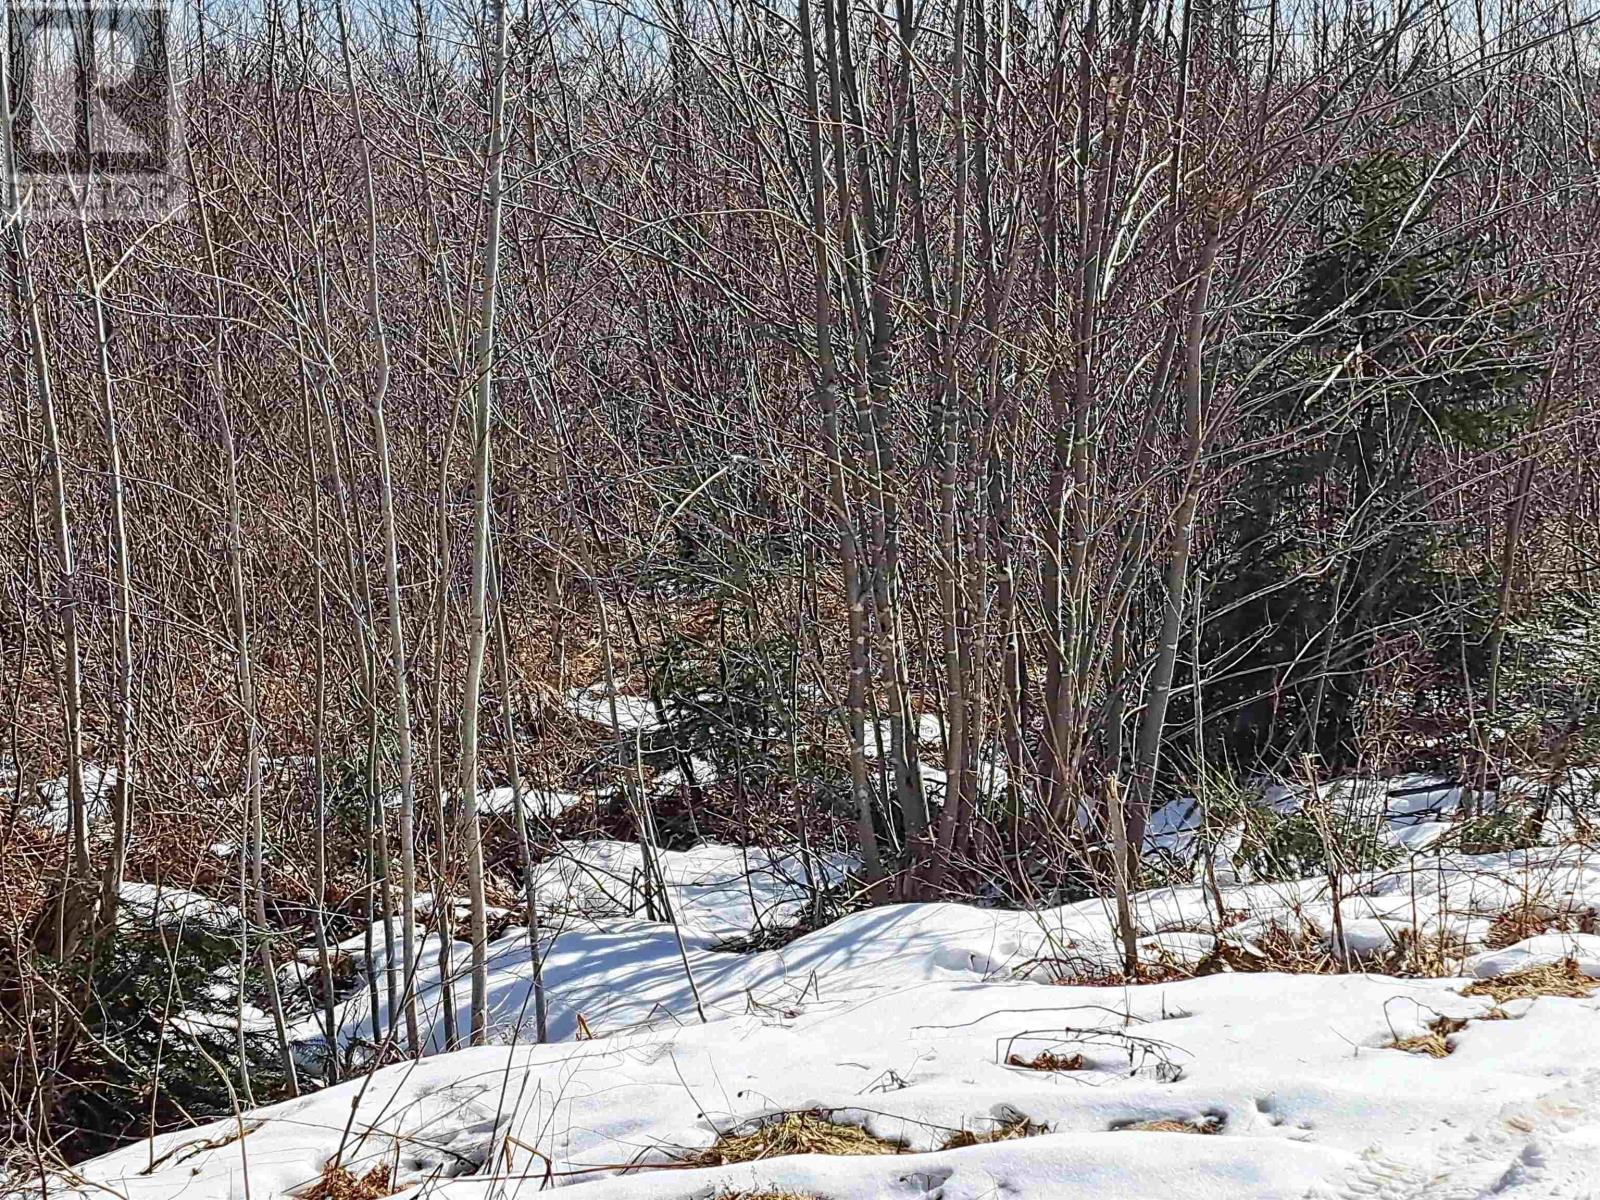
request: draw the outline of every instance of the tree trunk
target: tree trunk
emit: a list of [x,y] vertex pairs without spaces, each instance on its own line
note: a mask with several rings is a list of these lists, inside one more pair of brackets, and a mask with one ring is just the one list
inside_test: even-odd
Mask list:
[[467,678],[461,709],[461,821],[466,844],[472,966],[471,1042],[476,1046],[485,1043],[487,1030],[487,924],[483,848],[477,809],[478,716],[487,632],[487,583],[490,550],[491,440],[495,330],[503,200],[503,171],[506,146],[505,116],[508,26],[503,0],[497,0],[493,8],[489,145],[487,149],[486,228],[482,267],[482,286],[474,358],[475,371],[473,415],[474,477],[473,545]]

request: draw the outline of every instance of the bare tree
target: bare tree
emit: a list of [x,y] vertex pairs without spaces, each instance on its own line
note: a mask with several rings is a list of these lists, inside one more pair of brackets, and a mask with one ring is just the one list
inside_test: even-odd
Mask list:
[[509,130],[506,119],[508,21],[503,3],[497,3],[489,31],[490,117],[485,166],[486,217],[474,362],[473,418],[474,504],[473,546],[467,679],[461,709],[461,806],[467,856],[467,878],[472,949],[472,1000],[471,1031],[473,1044],[483,1044],[487,1028],[487,923],[482,838],[477,809],[478,714],[488,623],[488,575],[490,567],[491,433],[493,422],[493,375],[504,190],[504,164]]

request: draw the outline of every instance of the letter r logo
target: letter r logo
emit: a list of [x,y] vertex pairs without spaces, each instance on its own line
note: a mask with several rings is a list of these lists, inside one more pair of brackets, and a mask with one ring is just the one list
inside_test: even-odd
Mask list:
[[21,172],[56,175],[148,174],[167,170],[173,106],[168,68],[168,22],[165,10],[145,4],[79,3],[65,0],[56,4],[13,4],[9,23],[17,163]]

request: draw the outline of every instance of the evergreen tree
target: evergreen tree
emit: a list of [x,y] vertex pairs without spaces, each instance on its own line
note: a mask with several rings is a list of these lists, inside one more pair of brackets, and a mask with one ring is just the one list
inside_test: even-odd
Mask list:
[[[1531,375],[1531,335],[1521,327],[1527,301],[1496,301],[1478,294],[1473,264],[1493,247],[1443,231],[1423,168],[1396,154],[1381,152],[1332,175],[1320,198],[1327,237],[1303,262],[1290,309],[1265,316],[1233,368],[1242,375],[1261,362],[1240,402],[1247,430],[1259,447],[1223,513],[1202,647],[1206,677],[1205,712],[1228,752],[1239,761],[1272,764],[1286,755],[1312,750],[1336,766],[1351,757],[1358,693],[1380,636],[1422,627],[1444,610],[1439,597],[1477,590],[1474,580],[1458,578],[1423,501],[1419,475],[1430,449],[1448,440],[1478,447],[1492,444],[1520,419],[1519,393]],[[1444,630],[1427,628],[1434,649]]]
[[[94,963],[65,964],[44,960],[34,965],[65,995],[79,987],[79,971],[92,970],[94,982],[89,1001],[66,1038],[61,1065],[48,1084],[53,1120],[65,1137],[57,1148],[70,1159],[106,1152],[132,1138],[186,1126],[231,1113],[249,1098],[262,1105],[284,1097],[286,1080],[271,1032],[250,1029],[242,1039],[236,1028],[236,998],[242,991],[250,1004],[261,1001],[264,975],[254,959],[240,972],[239,928],[220,928],[205,918],[181,921],[161,918],[159,904],[143,919],[127,912],[114,937],[103,940]],[[249,1086],[240,1067],[241,1050],[247,1061]]]

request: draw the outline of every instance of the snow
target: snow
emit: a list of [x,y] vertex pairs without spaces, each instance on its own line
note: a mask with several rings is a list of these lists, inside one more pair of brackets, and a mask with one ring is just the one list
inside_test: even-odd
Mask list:
[[1492,978],[1536,967],[1571,961],[1581,973],[1594,978],[1600,978],[1600,935],[1556,932],[1536,935],[1499,950],[1493,950],[1470,956],[1465,963],[1465,973],[1481,978]]
[[[39,782],[33,801],[23,804],[22,814],[40,828],[59,834],[68,833],[71,822],[68,778],[60,778]],[[102,821],[108,813],[110,801],[118,776],[115,768],[101,768],[85,763],[81,773],[87,819],[91,828]]]
[[[656,707],[649,697],[619,693],[613,697],[602,684],[588,687],[570,689],[566,697],[567,707],[573,714],[586,721],[622,733],[646,732],[660,727],[660,720]],[[613,719],[613,700],[615,707],[615,719]]]
[[[935,751],[935,759],[942,759],[942,749],[945,737],[944,720],[938,712],[911,712],[909,716],[908,730],[913,732],[922,751]],[[894,722],[891,718],[885,717],[866,723],[864,734],[864,752],[867,758],[875,759],[886,755],[893,739]],[[921,769],[926,773],[931,767],[925,761]]]
[[[550,998],[551,1037],[569,1038],[586,1028],[611,1030],[643,1024],[664,1012],[694,1012],[693,993],[685,981],[677,936],[670,926],[637,916],[645,911],[642,853],[637,844],[605,841],[564,843],[559,854],[539,866],[535,881],[545,928],[551,932],[541,955]],[[731,993],[743,1005],[745,989],[766,984],[763,970],[770,956],[721,953],[713,949],[728,939],[795,923],[805,913],[805,866],[797,855],[709,845],[682,852],[655,852],[697,984],[717,995]],[[532,1028],[532,963],[525,929],[519,927],[488,947],[491,972],[487,1023],[496,1039],[515,1040]],[[437,935],[422,941],[415,983],[424,1036],[432,1051],[444,1049],[446,1036]],[[371,995],[363,988],[335,1008],[342,1048],[372,1035]],[[451,949],[455,1002],[460,1013],[470,1012],[470,984],[463,974],[471,947],[457,942]],[[847,858],[813,855],[812,870],[821,883],[838,881],[848,865]],[[321,1015],[311,1014],[292,1031],[296,1039],[313,1046],[322,1041]],[[339,943],[336,949],[359,961],[365,960],[365,930]],[[386,962],[381,921],[373,928],[374,971]],[[378,1025],[387,1023],[387,991],[379,987]],[[418,913],[430,912],[433,898],[419,898]],[[400,927],[395,918],[394,944],[399,947]]]
[[126,924],[146,925],[157,928],[185,925],[216,933],[235,934],[244,926],[237,906],[220,902],[188,890],[145,883],[123,883],[119,891],[119,921]]
[[[525,787],[521,791],[524,813],[530,817],[543,820],[551,820],[569,810],[589,802],[588,798],[579,794]],[[516,794],[510,786],[479,791],[477,798],[478,812],[484,816],[510,816],[513,812]]]
[[[1546,840],[1570,839],[1574,832],[1571,812],[1574,804],[1591,804],[1600,791],[1600,770],[1573,767],[1554,785],[1507,774],[1494,788],[1479,791],[1436,776],[1413,774],[1388,779],[1341,778],[1316,785],[1315,793],[1321,803],[1335,811],[1370,820],[1389,844],[1410,855],[1431,850],[1469,815],[1495,813],[1507,800],[1529,801],[1549,788],[1551,803],[1542,834]],[[1173,799],[1153,810],[1147,826],[1145,849],[1187,863],[1196,861],[1202,849],[1209,849],[1215,869],[1224,882],[1235,882],[1238,874],[1233,860],[1241,841],[1237,828],[1222,832],[1213,846],[1205,847],[1200,837],[1202,811],[1193,796]],[[1313,793],[1306,784],[1277,781],[1259,787],[1258,804],[1284,815],[1299,810]]]
[[[687,760],[689,769],[695,781],[701,784],[715,783],[719,777],[719,772],[715,764],[700,756],[689,756]],[[681,768],[673,767],[657,774],[653,783],[657,789],[668,787],[676,788],[685,784],[687,780]]]
[[[111,1190],[132,1200],[245,1198],[268,1200],[302,1191],[335,1159],[356,1172],[391,1163],[405,1195],[443,1200],[500,1200],[558,1187],[577,1200],[693,1200],[773,1187],[833,1200],[1032,1198],[1039,1200],[1512,1197],[1583,1197],[1600,1137],[1600,996],[1512,1001],[1491,1020],[1492,1000],[1461,994],[1467,979],[1568,956],[1600,975],[1600,936],[1552,933],[1466,959],[1455,978],[1223,972],[1166,984],[1086,986],[1119,959],[1111,922],[1100,900],[1027,913],[937,903],[883,907],[852,913],[777,950],[744,955],[714,949],[724,938],[803,916],[803,869],[795,857],[715,846],[659,855],[681,931],[641,916],[639,847],[603,842],[570,845],[539,873],[549,929],[543,943],[552,1043],[533,1046],[527,932],[517,928],[491,945],[490,1046],[445,1052],[436,1020],[441,985],[435,969],[418,974],[431,1053],[343,1085],[79,1164],[80,1195]],[[1343,881],[1341,913],[1351,950],[1366,956],[1433,932],[1480,943],[1493,914],[1533,898],[1554,914],[1600,907],[1600,870],[1577,848],[1434,861]],[[1334,911],[1323,880],[1227,887],[1223,923],[1200,888],[1159,889],[1134,897],[1143,956],[1195,964],[1222,940],[1243,948],[1276,928],[1326,940]],[[789,1157],[715,1168],[686,1168],[674,1160],[711,1144],[719,1133],[771,1114],[817,1109],[904,1146],[907,1153],[863,1158]],[[1441,1060],[1391,1047],[1443,1017],[1465,1021]],[[941,1150],[955,1131],[983,1132],[1020,1118],[1049,1129],[1042,1136]],[[1130,1123],[1170,1119],[1221,1124],[1213,1136],[1125,1130]],[[1080,1070],[1043,1072],[1020,1065],[1044,1051],[1084,1059]],[[363,993],[340,1006],[348,1037],[371,1021]],[[834,878],[846,863],[820,859],[813,868]],[[463,1017],[470,993],[454,980]],[[295,1035],[314,1042],[314,1018]]]
[[[802,856],[796,853],[706,844],[684,851],[656,850],[653,857],[665,883],[673,912],[685,930],[717,940],[748,934],[758,929],[791,925],[801,916],[809,890],[807,871],[818,884],[831,885],[841,881],[853,860],[837,854]],[[541,906],[553,913],[585,918],[643,914],[646,873],[642,850],[637,843],[610,841],[563,842],[555,855],[541,863],[535,877]]]

